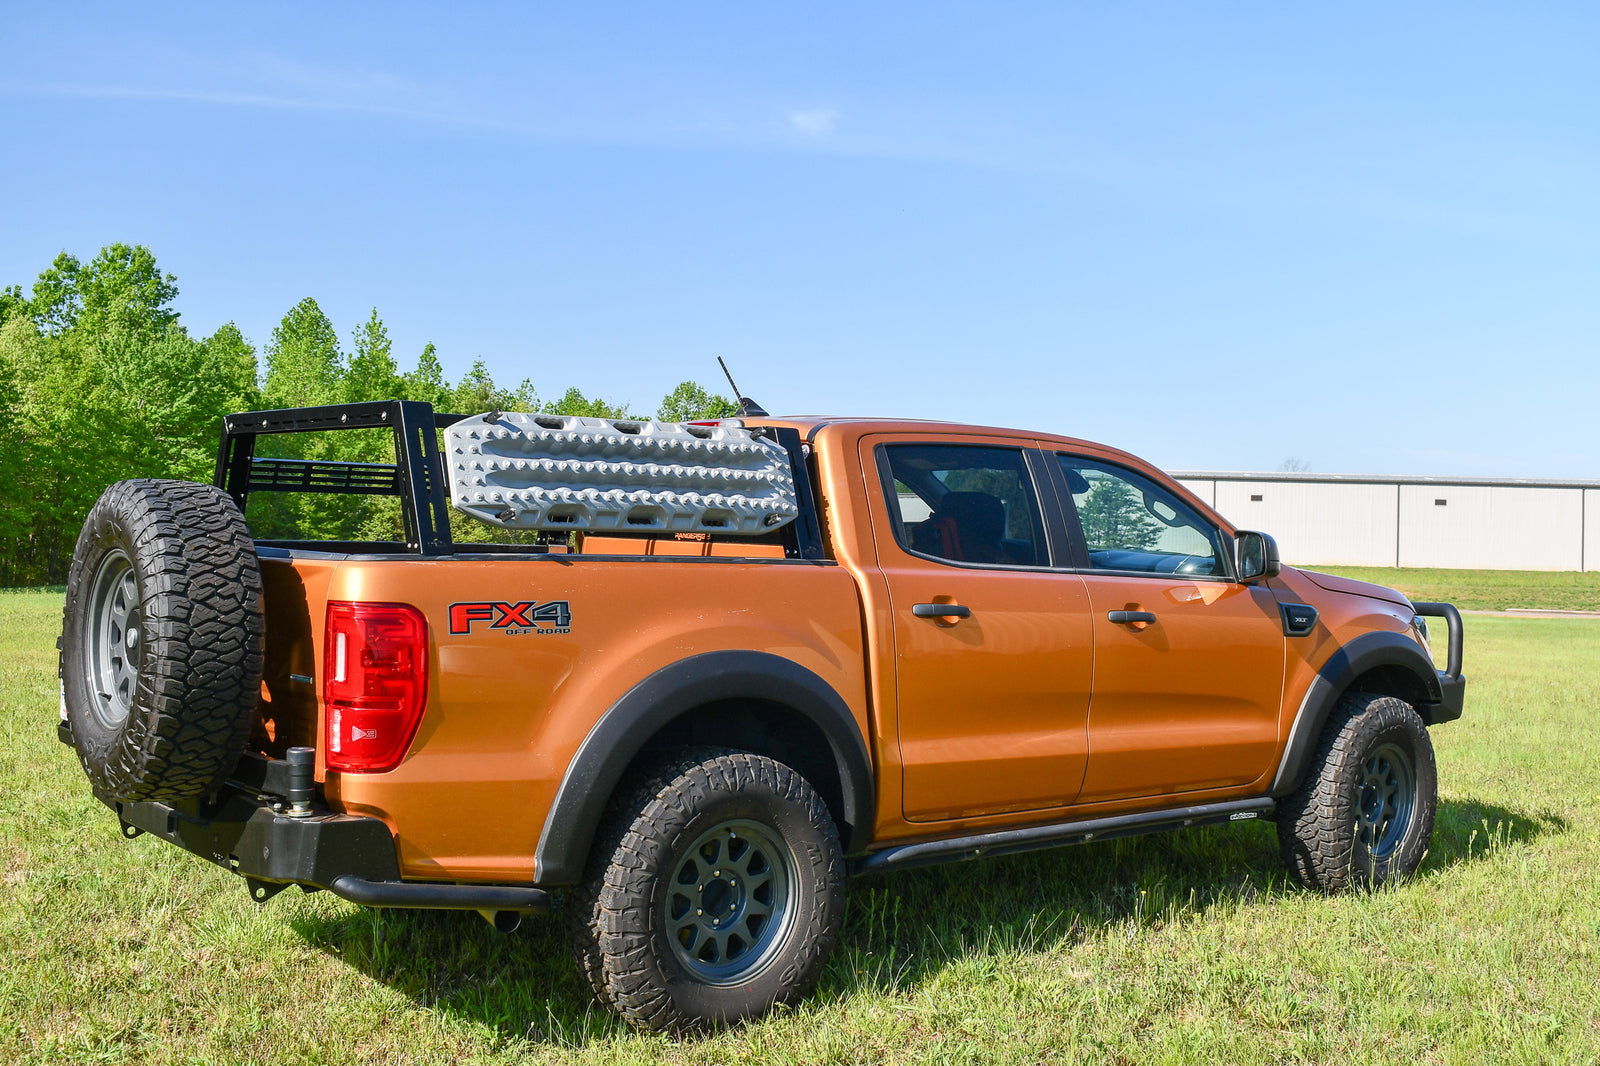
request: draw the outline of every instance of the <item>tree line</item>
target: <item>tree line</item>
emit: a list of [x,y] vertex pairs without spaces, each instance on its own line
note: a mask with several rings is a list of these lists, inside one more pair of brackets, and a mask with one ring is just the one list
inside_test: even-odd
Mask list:
[[[621,418],[650,417],[572,388],[554,400],[543,400],[530,379],[508,389],[495,381],[481,358],[454,384],[447,380],[434,345],[427,343],[410,369],[402,369],[377,309],[353,330],[347,345],[314,298],[303,299],[284,315],[260,351],[230,322],[204,338],[191,335],[172,306],[178,294],[175,275],[163,272],[147,246],[108,244],[87,263],[63,251],[25,293],[19,284],[0,288],[0,587],[63,583],[80,525],[98,496],[111,483],[133,476],[211,481],[222,416],[231,412],[398,398],[430,402],[439,411],[473,413],[492,409]],[[399,530],[398,502],[391,498],[267,494],[252,498],[249,519],[256,536],[386,540]],[[261,438],[259,454],[352,461],[393,461],[392,434],[375,430]],[[730,416],[735,404],[686,381],[663,399],[654,416],[669,421]]]

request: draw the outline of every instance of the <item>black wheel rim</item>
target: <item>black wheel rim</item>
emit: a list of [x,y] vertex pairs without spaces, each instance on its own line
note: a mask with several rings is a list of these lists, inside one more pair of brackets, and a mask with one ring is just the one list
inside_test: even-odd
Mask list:
[[145,638],[139,604],[136,573],[127,554],[120,549],[113,549],[100,564],[90,585],[86,672],[89,682],[91,711],[100,724],[108,730],[116,730],[127,720],[133,702]]
[[774,958],[794,918],[795,865],[788,848],[771,828],[746,820],[732,820],[716,825],[699,836],[678,861],[666,895],[666,928],[673,953],[681,966],[702,983],[731,986],[758,974]]
[[1365,760],[1359,785],[1356,836],[1358,846],[1364,849],[1371,864],[1383,863],[1395,856],[1410,827],[1414,805],[1416,774],[1412,755],[1397,744],[1387,742],[1374,750]]

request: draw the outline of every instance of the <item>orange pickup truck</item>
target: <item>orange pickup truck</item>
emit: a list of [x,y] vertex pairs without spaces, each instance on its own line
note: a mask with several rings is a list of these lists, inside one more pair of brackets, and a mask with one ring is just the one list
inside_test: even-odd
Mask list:
[[[807,993],[837,939],[847,876],[1226,821],[1273,819],[1290,873],[1324,890],[1404,878],[1419,864],[1433,829],[1437,771],[1427,730],[1462,714],[1461,621],[1451,605],[1414,603],[1386,588],[1282,566],[1271,536],[1237,529],[1160,471],[1120,450],[1066,437],[966,425],[856,418],[772,418],[747,403],[742,418],[695,425],[502,413],[454,416],[395,401],[233,415],[225,419],[215,485],[143,479],[112,485],[87,518],[72,562],[61,643],[62,717],[58,730],[129,838],[148,832],[241,875],[258,902],[293,884],[375,907],[477,910],[503,930],[562,901],[577,963],[600,1000],[638,1027],[671,1029],[744,1018]],[[248,524],[252,497],[283,490],[397,496],[405,540],[348,542],[253,539]],[[257,456],[264,435],[392,428],[394,463],[341,463]],[[1443,670],[1431,653],[1425,617],[1444,618],[1449,637]]]

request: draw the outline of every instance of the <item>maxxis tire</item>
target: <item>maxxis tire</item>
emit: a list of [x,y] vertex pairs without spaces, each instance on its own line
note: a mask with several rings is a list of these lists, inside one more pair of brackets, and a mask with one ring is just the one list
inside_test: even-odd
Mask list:
[[260,694],[264,629],[259,563],[243,515],[230,497],[213,486],[172,480],[138,479],[112,484],[91,509],[77,541],[67,583],[60,664],[64,703],[76,751],[97,795],[119,801],[183,798],[213,793],[244,751]]
[[[677,1031],[742,1020],[804,997],[814,986],[837,940],[844,905],[844,865],[838,832],[824,802],[808,782],[788,766],[766,757],[725,749],[696,749],[674,758],[622,795],[614,817],[596,839],[589,878],[571,893],[567,917],[569,936],[580,969],[602,1003],[639,1029]],[[688,849],[732,826],[750,827],[743,848],[764,848],[785,871],[784,903],[751,934],[747,971],[734,958],[727,979],[715,981],[696,971],[669,927],[686,919],[670,900],[694,889],[674,878],[698,860]],[[720,870],[731,912],[747,905],[737,873]],[[713,860],[707,858],[700,878],[709,885]]]
[[[1411,705],[1398,698],[1358,692],[1344,696],[1330,717],[1302,785],[1278,806],[1277,831],[1281,855],[1291,875],[1305,886],[1332,892],[1398,882],[1416,872],[1431,839],[1437,801],[1436,762],[1427,729]],[[1394,795],[1405,809],[1403,826],[1380,834],[1385,803],[1382,780],[1396,781]],[[1388,846],[1374,851],[1371,844],[1383,844],[1382,836],[1393,836]]]

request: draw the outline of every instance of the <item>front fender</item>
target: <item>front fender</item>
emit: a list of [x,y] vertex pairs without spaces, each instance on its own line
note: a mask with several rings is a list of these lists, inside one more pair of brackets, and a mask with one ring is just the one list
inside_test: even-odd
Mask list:
[[[1361,634],[1348,642],[1327,660],[1309,686],[1295,717],[1271,792],[1274,797],[1286,796],[1300,786],[1329,716],[1340,699],[1355,681],[1372,670],[1387,667],[1399,668],[1415,678],[1423,705],[1442,704],[1445,696],[1439,673],[1417,643],[1406,635],[1391,631],[1375,631]],[[1424,706],[1417,709],[1427,719],[1429,710]]]

